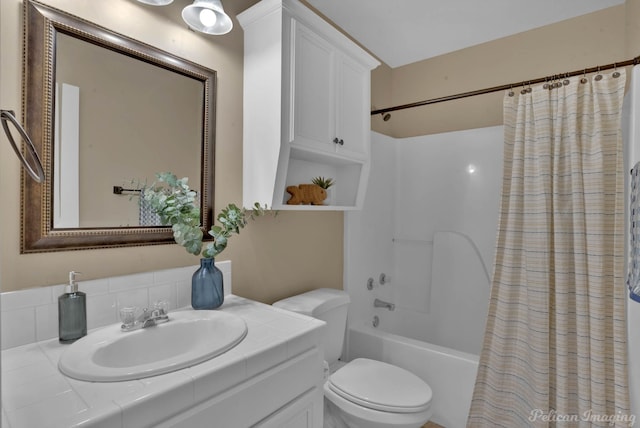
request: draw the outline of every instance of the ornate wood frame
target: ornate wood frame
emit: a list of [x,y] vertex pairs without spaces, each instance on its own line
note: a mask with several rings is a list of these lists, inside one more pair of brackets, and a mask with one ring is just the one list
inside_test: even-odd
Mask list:
[[72,15],[32,0],[24,0],[23,97],[22,113],[23,123],[42,159],[46,178],[46,182],[39,184],[32,180],[23,172],[21,178],[21,253],[27,253],[160,244],[174,242],[171,227],[153,227],[54,229],[52,216],[53,136],[54,93],[56,34],[60,32],[124,54],[140,60],[201,81],[204,85],[203,130],[201,158],[202,226],[205,233],[211,228],[214,194],[215,110],[216,88],[216,72]]

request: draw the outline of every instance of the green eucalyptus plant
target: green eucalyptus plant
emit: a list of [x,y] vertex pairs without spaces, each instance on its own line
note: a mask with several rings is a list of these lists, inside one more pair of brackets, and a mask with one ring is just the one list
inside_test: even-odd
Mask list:
[[182,246],[191,254],[200,255],[204,258],[214,258],[226,248],[230,237],[234,234],[239,234],[241,229],[247,225],[248,221],[264,214],[266,210],[256,202],[251,210],[240,208],[233,204],[227,205],[216,217],[220,225],[213,225],[208,234],[213,237],[213,241],[203,242],[204,235],[200,226],[200,212],[197,193],[188,187],[188,177],[179,179],[171,172],[156,173],[157,181],[154,185],[144,188],[143,196],[153,211],[159,215],[162,224],[171,225],[175,242]]

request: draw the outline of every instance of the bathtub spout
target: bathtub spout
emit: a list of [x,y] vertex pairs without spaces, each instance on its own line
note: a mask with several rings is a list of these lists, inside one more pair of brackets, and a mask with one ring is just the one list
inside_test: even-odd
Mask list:
[[394,311],[395,309],[395,304],[387,302],[381,300],[376,298],[374,301],[374,307],[377,307],[386,308],[391,311]]

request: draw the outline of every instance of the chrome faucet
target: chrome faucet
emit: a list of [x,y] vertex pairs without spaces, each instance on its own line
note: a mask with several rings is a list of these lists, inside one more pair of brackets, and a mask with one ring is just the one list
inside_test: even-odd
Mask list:
[[395,309],[395,304],[387,302],[381,300],[376,298],[374,301],[374,307],[386,308],[391,311],[394,311]]
[[167,310],[168,305],[167,302],[160,301],[155,303],[153,309],[144,308],[141,314],[136,317],[137,308],[133,307],[121,308],[120,315],[122,323],[121,330],[124,331],[130,331],[153,326],[169,321]]

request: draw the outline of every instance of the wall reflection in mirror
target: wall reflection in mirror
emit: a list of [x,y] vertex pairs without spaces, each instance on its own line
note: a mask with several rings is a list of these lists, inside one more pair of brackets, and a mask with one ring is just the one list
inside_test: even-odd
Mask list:
[[171,228],[157,225],[139,203],[140,192],[113,193],[114,185],[133,189],[154,182],[156,173],[167,171],[190,178],[189,185],[201,194],[202,229],[208,230],[212,221],[216,72],[36,1],[25,0],[25,80],[23,102],[23,122],[37,149],[42,153],[46,182],[41,186],[22,180],[22,232],[21,253],[173,242]]
[[[124,192],[121,196],[112,192],[113,186],[136,186],[154,181],[155,173],[172,170],[179,176],[200,177],[200,152],[202,136],[203,83],[196,80],[59,32],[56,41],[55,143],[56,163],[54,181],[58,189],[54,194],[54,228],[79,228],[145,226],[161,225],[150,220],[152,216],[146,215],[144,204],[138,204],[139,192]],[[199,190],[200,182],[192,183],[194,190]]]

